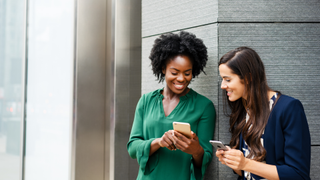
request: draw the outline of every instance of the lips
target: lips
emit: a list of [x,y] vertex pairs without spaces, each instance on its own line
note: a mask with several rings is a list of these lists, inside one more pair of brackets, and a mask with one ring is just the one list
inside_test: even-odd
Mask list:
[[227,90],[227,95],[230,96],[232,92],[228,91]]

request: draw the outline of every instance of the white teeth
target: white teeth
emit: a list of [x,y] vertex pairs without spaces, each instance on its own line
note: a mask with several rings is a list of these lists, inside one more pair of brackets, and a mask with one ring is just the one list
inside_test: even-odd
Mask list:
[[178,88],[182,88],[184,86],[182,85],[174,85]]

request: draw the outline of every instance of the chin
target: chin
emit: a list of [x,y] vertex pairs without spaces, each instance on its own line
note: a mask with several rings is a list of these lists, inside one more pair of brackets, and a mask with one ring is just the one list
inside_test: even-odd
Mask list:
[[186,89],[182,89],[184,90],[176,90],[176,92],[175,90],[176,94],[180,94],[184,93]]

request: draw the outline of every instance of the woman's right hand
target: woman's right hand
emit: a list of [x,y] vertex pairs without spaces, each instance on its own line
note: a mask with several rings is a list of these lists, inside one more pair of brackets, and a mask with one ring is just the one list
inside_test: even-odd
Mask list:
[[[225,158],[224,154],[225,156],[225,151],[223,150],[217,150],[216,153],[216,155],[221,163],[225,165],[226,165]],[[231,150],[232,149],[228,146],[225,146],[229,149],[227,150]]]
[[[234,169],[231,167],[229,166],[231,165],[226,163],[225,151],[223,150],[217,150],[216,153],[216,155],[221,163],[222,164],[226,165],[233,169],[235,173],[236,172],[239,176],[242,176],[241,170]],[[231,148],[229,146],[225,146],[228,148],[228,151],[231,151]]]
[[169,149],[170,150],[176,150],[176,148],[174,144],[173,138],[174,134],[174,131],[172,130],[168,130],[170,131],[165,132],[161,138],[159,139],[158,143],[160,146],[161,147],[165,147]]

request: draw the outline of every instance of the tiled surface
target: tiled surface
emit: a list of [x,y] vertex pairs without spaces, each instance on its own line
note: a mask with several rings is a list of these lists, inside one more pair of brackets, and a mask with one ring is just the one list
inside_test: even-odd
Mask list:
[[166,32],[175,31],[183,29],[192,27],[199,26],[217,21],[218,9],[217,4],[218,0],[199,0],[195,1],[191,0],[164,0],[158,1],[146,0],[142,0],[142,37],[150,36]]
[[269,1],[261,0],[219,0],[219,8],[218,21],[221,22],[320,22],[320,1],[316,0],[267,0]]

